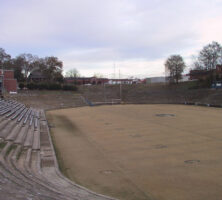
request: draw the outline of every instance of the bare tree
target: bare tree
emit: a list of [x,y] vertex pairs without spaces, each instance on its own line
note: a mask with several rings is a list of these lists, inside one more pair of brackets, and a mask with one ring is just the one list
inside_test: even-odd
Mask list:
[[198,65],[203,67],[203,69],[208,70],[210,70],[215,69],[217,64],[221,64],[222,62],[222,47],[219,43],[215,42],[212,42],[212,43],[205,46],[203,48],[200,52],[198,58]]
[[22,71],[24,75],[25,79],[27,79],[34,66],[33,67],[33,62],[39,58],[36,56],[31,55],[33,54],[29,54],[23,53],[25,54],[21,54],[15,58],[18,60],[19,60],[20,66],[21,64]]
[[72,69],[68,71],[67,71],[65,76],[67,77],[76,78],[80,76],[80,74],[78,70],[74,68],[75,69]]
[[190,68],[196,70],[203,70],[203,66],[201,66],[201,63],[199,61],[197,56],[193,55],[191,56],[192,62]]
[[14,75],[16,79],[20,82],[21,82],[25,81],[24,74],[22,72],[23,66],[23,62],[24,62],[23,58],[19,57],[15,57],[17,58],[12,59],[13,67],[14,71]]
[[183,58],[179,55],[172,55],[166,60],[165,65],[166,69],[168,69],[169,73],[169,77],[171,82],[179,84],[178,83],[179,81],[182,77],[182,73],[184,70],[186,66],[184,60],[183,62]]
[[5,67],[5,65],[6,65],[10,62],[11,58],[11,56],[5,52],[6,51],[2,48],[0,48],[0,67]]
[[55,81],[57,79],[62,77],[62,74],[63,62],[58,59],[57,57],[52,56],[50,57],[45,57],[42,61],[43,63],[41,65],[41,70],[44,76],[46,76],[49,81]]
[[100,73],[94,73],[93,77],[100,78],[104,78],[104,75]]

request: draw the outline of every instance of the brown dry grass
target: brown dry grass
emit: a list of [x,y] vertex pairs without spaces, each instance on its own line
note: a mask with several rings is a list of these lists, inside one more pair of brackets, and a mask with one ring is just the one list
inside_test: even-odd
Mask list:
[[[170,200],[207,200],[212,199],[217,200],[221,200],[222,196],[222,161],[221,157],[222,153],[222,135],[221,131],[222,127],[221,119],[222,113],[221,109],[202,107],[175,105],[120,105],[116,106],[87,107],[50,111],[46,113],[51,127],[51,133],[56,147],[59,152],[60,158],[63,164],[63,168],[70,179],[97,192],[123,199],[132,200],[147,199]],[[156,114],[173,114],[176,116],[156,116]]]

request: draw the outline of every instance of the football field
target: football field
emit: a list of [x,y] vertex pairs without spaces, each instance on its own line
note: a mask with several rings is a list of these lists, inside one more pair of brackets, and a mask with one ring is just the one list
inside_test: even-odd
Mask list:
[[174,105],[117,105],[113,106],[106,106],[84,107],[47,111],[47,119],[50,125],[50,130],[57,154],[61,170],[64,174],[77,183],[96,192],[120,199],[133,200],[153,199],[158,200],[222,200],[222,109],[196,106]]

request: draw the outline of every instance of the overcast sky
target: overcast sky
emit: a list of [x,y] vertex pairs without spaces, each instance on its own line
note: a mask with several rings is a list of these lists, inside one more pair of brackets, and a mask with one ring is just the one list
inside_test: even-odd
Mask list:
[[99,73],[109,77],[115,76],[120,77],[133,76],[143,77],[164,75],[164,62],[171,54],[179,54],[184,57],[187,65],[190,65],[192,55],[197,55],[199,50],[205,45],[214,41],[222,43],[222,0],[121,0],[0,0],[0,46],[14,57],[21,53],[31,53],[40,57],[49,56],[57,56],[64,64],[64,71],[75,68],[79,71],[81,75],[90,76],[95,73]]

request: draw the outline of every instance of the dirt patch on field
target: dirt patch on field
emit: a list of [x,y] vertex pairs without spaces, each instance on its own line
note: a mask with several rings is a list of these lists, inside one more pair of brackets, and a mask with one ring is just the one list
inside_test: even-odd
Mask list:
[[122,199],[133,199],[184,200],[190,199],[201,200],[207,200],[209,199],[220,200],[222,195],[221,186],[222,188],[222,162],[221,158],[222,152],[222,136],[221,131],[222,127],[221,120],[222,110],[214,108],[172,105],[120,105],[118,106],[111,106],[89,107],[51,111],[47,112],[47,117],[51,126],[51,132],[56,148],[60,153],[60,159],[67,176],[74,181],[95,191]]
[[63,128],[65,132],[71,135],[75,136],[79,133],[79,129],[78,131],[76,124],[75,126],[75,123],[70,120],[69,119],[69,118],[63,115],[57,115],[56,118],[57,118],[56,121],[56,127],[55,124],[51,125],[50,124],[50,128],[61,128],[62,126],[62,130]]

